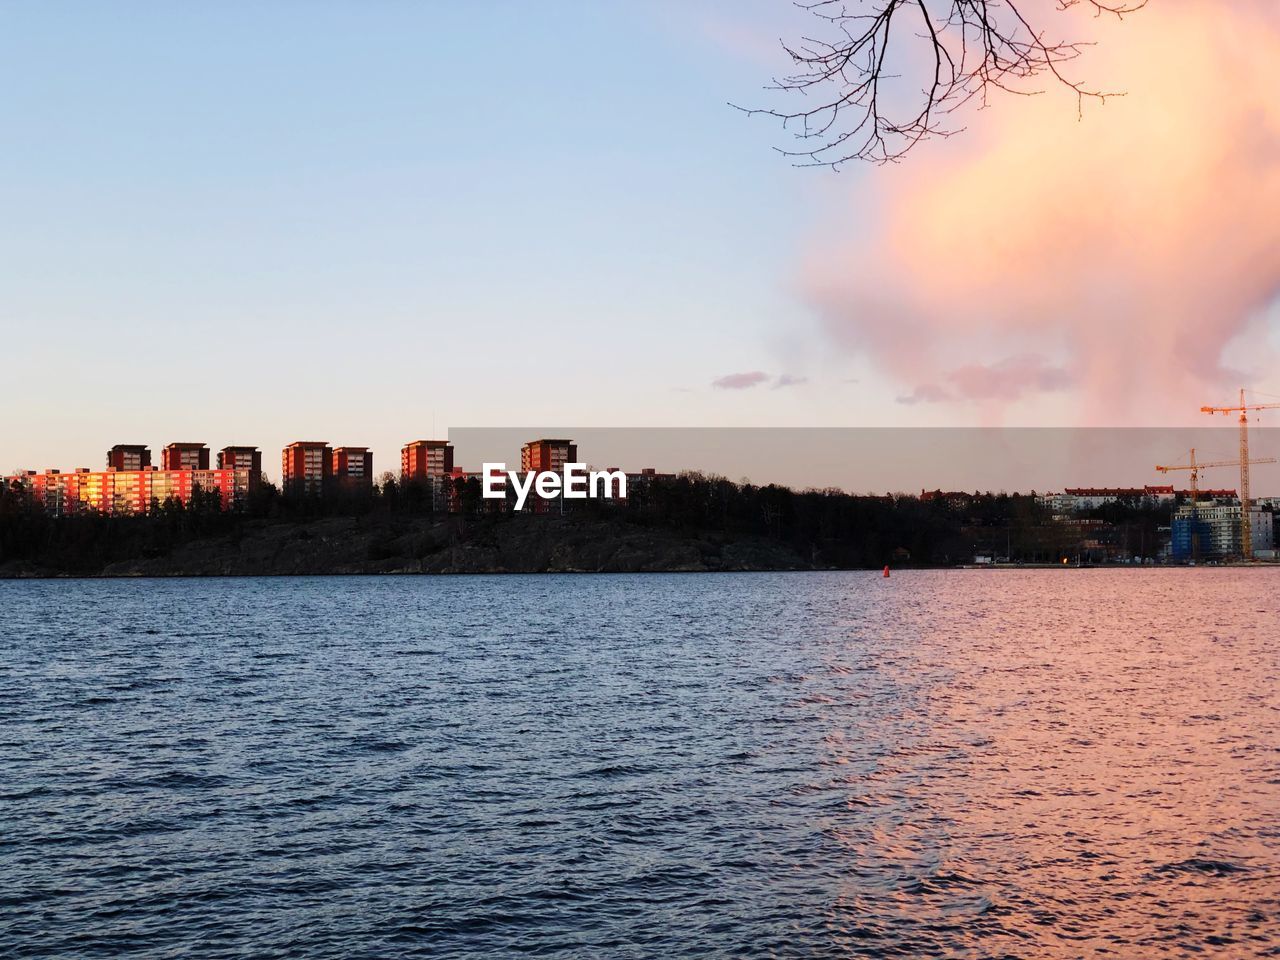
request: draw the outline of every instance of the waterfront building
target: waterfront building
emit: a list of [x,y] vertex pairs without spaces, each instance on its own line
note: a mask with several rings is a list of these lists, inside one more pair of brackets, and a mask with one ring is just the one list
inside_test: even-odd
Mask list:
[[[1174,515],[1171,527],[1171,555],[1176,560],[1190,559],[1197,555],[1202,558],[1215,558],[1241,555],[1241,507],[1239,502],[1199,502],[1194,508],[1190,503],[1181,505]],[[1252,507],[1249,514],[1254,551],[1270,551],[1274,549],[1273,515],[1269,509]]]
[[559,473],[565,464],[577,462],[577,445],[570,440],[564,439],[538,439],[524,444],[521,451],[521,471],[526,472],[540,472],[549,471]]
[[296,441],[285,447],[282,453],[282,485],[286,491],[297,493],[323,493],[332,477],[333,452],[326,441]]
[[106,467],[118,470],[138,470],[148,468],[151,464],[151,454],[149,449],[146,445],[136,444],[116,444],[108,450],[106,457]]
[[209,451],[204,443],[186,442],[169,443],[162,451],[162,458],[161,467],[165,470],[173,470],[194,469],[205,470],[209,469],[210,463]]
[[170,498],[184,504],[189,503],[195,491],[218,492],[224,509],[235,509],[241,506],[254,481],[249,470],[224,469],[218,470],[196,469],[167,470],[149,466],[139,470],[119,470],[113,467],[100,471],[81,468],[65,473],[53,468],[40,473],[32,471],[6,478],[6,482],[22,487],[42,506],[48,515],[58,517],[95,513],[106,516],[141,515],[161,506]]
[[455,482],[463,479],[465,474],[454,466],[454,448],[447,440],[417,440],[402,446],[401,467],[401,482],[424,488],[435,512],[458,513],[461,509],[461,499]]
[[256,482],[262,473],[262,460],[261,453],[256,446],[226,446],[217,453],[217,468],[222,469],[249,469]]
[[[521,473],[551,472],[561,474],[565,463],[577,463],[577,446],[572,440],[564,439],[542,438],[525,443],[521,450]],[[531,491],[525,502],[525,508],[539,514],[552,512],[553,504],[556,512],[563,513],[565,509],[564,500],[558,496],[554,498],[545,498]]]
[[1126,501],[1152,506],[1172,501],[1176,495],[1173,486],[1145,486],[1138,488],[1066,488],[1063,495],[1071,501],[1070,511],[1079,511],[1092,509],[1115,502]]
[[[1080,512],[1123,501],[1139,506],[1152,507],[1168,504],[1190,498],[1190,492],[1176,490],[1172,485],[1125,488],[1065,488],[1062,493],[1049,493],[1037,496],[1038,501],[1047,507],[1057,516]],[[1207,489],[1198,491],[1200,500],[1234,499],[1237,491],[1225,489]]]
[[373,471],[372,454],[367,447],[341,446],[333,449],[331,474],[335,481],[346,488],[368,488],[372,487]]
[[402,448],[401,479],[405,481],[425,479],[431,477],[443,477],[451,475],[454,471],[454,449],[448,441],[440,440],[419,440],[408,443]]

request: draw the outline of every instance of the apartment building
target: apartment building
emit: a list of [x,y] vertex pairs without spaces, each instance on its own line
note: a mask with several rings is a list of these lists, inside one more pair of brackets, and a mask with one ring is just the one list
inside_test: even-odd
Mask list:
[[[1220,502],[1200,502],[1194,507],[1189,503],[1181,505],[1173,516],[1171,532],[1171,553],[1174,559],[1181,560],[1197,557],[1204,558],[1238,556],[1242,553],[1241,534],[1241,504]],[[1252,546],[1255,553],[1274,550],[1273,514],[1270,510],[1254,507],[1249,512]]]
[[219,470],[193,469],[164,470],[150,466],[137,470],[119,470],[113,467],[97,472],[84,467],[68,472],[52,469],[41,472],[31,471],[6,478],[6,482],[18,484],[30,492],[49,515],[59,517],[95,513],[106,516],[144,515],[171,499],[187,505],[196,491],[218,492],[224,509],[235,509],[241,506],[254,481],[249,470],[223,469]]
[[167,444],[162,451],[161,466],[163,470],[208,470],[210,466],[210,454],[205,443],[185,442]]
[[334,480],[344,487],[349,488],[371,487],[373,479],[373,465],[372,454],[367,447],[341,446],[333,449],[331,473]]
[[149,449],[146,445],[136,444],[118,444],[108,449],[106,457],[106,467],[118,470],[141,470],[151,466],[151,454]]
[[569,439],[547,439],[532,440],[523,445],[521,452],[521,471],[526,472],[541,472],[545,471],[560,472],[565,464],[577,462],[577,445]]
[[285,490],[297,493],[323,493],[332,478],[333,451],[326,441],[295,441],[282,450],[282,483]]
[[244,469],[250,471],[255,480],[261,476],[262,470],[262,454],[256,446],[227,446],[218,451],[216,463],[219,469]]
[[454,470],[454,447],[446,440],[419,440],[408,443],[402,448],[401,471],[402,481],[419,480],[431,477],[442,477],[451,475]]

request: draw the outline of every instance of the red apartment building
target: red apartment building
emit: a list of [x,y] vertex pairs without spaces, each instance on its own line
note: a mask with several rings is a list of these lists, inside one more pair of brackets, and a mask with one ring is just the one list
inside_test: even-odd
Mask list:
[[217,455],[217,468],[222,469],[249,469],[255,481],[262,475],[262,460],[261,453],[256,446],[228,446],[221,449]]
[[106,456],[106,467],[118,470],[140,470],[151,466],[151,454],[149,449],[146,445],[134,444],[118,444],[109,449]]
[[565,463],[577,462],[577,445],[570,440],[564,439],[538,439],[524,444],[521,451],[521,471],[526,472],[536,472],[551,471],[560,473]]
[[169,444],[163,448],[161,468],[165,470],[208,470],[210,465],[209,451],[204,443],[183,442]]
[[[561,473],[565,464],[577,462],[577,445],[570,440],[543,438],[523,444],[521,451],[521,469],[523,473],[536,472],[548,472]],[[551,513],[552,502],[531,491],[526,504],[526,509],[530,508],[536,513]],[[558,509],[563,513],[564,505],[563,500],[557,497]]]
[[254,480],[249,470],[224,469],[216,470],[187,469],[166,470],[150,466],[138,470],[120,470],[113,467],[100,471],[82,468],[66,473],[53,469],[40,473],[32,471],[5,479],[10,483],[16,483],[29,491],[49,515],[61,517],[87,513],[115,516],[141,515],[173,498],[186,505],[196,489],[219,492],[224,510],[240,507]]
[[285,490],[304,493],[322,493],[332,478],[333,451],[325,441],[297,441],[285,447],[282,453],[282,483]]
[[435,511],[455,513],[461,510],[461,494],[456,484],[447,482],[447,477],[456,480],[464,476],[463,472],[454,466],[454,450],[451,444],[444,440],[417,440],[402,446],[401,463],[401,482],[424,486],[427,490]]
[[372,453],[365,447],[342,446],[332,449],[332,477],[342,485],[349,488],[372,487],[373,469]]
[[454,468],[454,449],[448,441],[440,440],[421,440],[408,443],[402,448],[401,475],[402,480],[414,480],[452,475]]

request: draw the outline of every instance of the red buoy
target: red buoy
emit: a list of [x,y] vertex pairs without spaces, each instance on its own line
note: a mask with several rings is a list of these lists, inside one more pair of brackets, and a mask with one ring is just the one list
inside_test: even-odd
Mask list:
[[885,565],[883,572],[883,578],[890,578],[890,569],[888,565]]

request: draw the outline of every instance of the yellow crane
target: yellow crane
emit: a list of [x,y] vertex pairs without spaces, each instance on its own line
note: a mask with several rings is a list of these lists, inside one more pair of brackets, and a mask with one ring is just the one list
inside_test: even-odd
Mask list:
[[1243,559],[1249,560],[1253,558],[1250,510],[1251,505],[1249,465],[1265,461],[1249,461],[1248,426],[1248,411],[1280,408],[1280,403],[1250,404],[1246,402],[1245,391],[1242,387],[1239,394],[1239,404],[1234,406],[1201,406],[1201,413],[1221,413],[1225,415],[1234,412],[1239,412],[1240,473],[1241,545]]
[[[1191,523],[1191,540],[1193,560],[1198,560],[1198,478],[1200,469],[1242,465],[1246,471],[1248,464],[1277,463],[1276,458],[1263,458],[1250,461],[1238,460],[1225,460],[1202,462],[1197,462],[1195,448],[1190,448],[1189,464],[1156,465],[1155,470],[1165,474],[1175,471],[1189,471],[1190,489],[1192,506]],[[1252,532],[1249,528],[1246,513],[1246,519],[1242,526],[1242,537],[1247,535],[1244,531]],[[1246,541],[1242,539],[1242,548],[1249,551],[1245,556],[1251,556],[1251,546],[1245,547]],[[1242,510],[1244,501],[1242,496]]]

